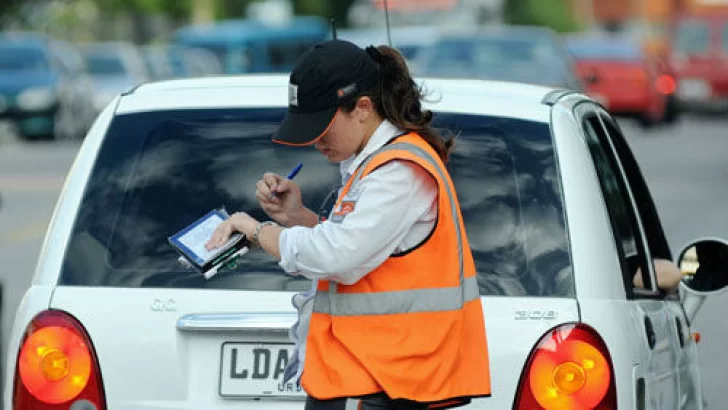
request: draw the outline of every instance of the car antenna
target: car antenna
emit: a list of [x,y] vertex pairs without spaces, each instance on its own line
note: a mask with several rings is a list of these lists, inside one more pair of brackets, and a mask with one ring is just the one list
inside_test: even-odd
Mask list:
[[332,33],[332,39],[335,40],[337,39],[336,25],[336,21],[335,18],[331,18],[330,20]]
[[391,33],[390,26],[389,13],[388,4],[387,0],[383,0],[384,9],[385,13],[385,18],[387,34],[388,45],[392,48]]

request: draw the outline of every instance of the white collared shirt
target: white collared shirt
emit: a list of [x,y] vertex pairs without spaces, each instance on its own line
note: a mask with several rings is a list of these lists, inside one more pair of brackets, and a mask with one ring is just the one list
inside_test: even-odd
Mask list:
[[[281,259],[279,265],[289,274],[303,276],[313,280],[312,288],[307,292],[294,295],[292,302],[299,315],[299,320],[291,329],[291,338],[297,346],[297,377],[301,375],[305,353],[305,342],[316,288],[318,280],[329,280],[348,285],[353,284],[383,263],[391,254],[409,250],[424,241],[434,227],[437,217],[437,183],[427,171],[412,162],[394,160],[383,165],[370,173],[357,183],[360,194],[353,210],[339,223],[327,221],[312,228],[298,226],[282,230],[279,241]],[[343,186],[366,158],[403,132],[385,119],[375,131],[364,148],[359,154],[341,162],[340,169]]]

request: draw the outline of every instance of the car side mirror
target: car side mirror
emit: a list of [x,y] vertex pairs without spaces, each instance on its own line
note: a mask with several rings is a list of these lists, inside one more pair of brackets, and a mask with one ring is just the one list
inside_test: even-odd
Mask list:
[[721,239],[702,239],[693,242],[685,247],[679,256],[678,265],[683,275],[681,282],[683,305],[691,323],[707,296],[728,290],[728,242]]

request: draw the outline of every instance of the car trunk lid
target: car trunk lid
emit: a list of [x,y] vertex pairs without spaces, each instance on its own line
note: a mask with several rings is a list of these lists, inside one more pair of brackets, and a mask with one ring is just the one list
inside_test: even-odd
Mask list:
[[[57,287],[50,307],[68,312],[77,318],[87,331],[97,354],[109,409],[224,408],[252,400],[276,404],[276,408],[301,408],[305,393],[294,382],[283,384],[283,369],[294,351],[287,332],[296,319],[295,310],[281,310],[281,306],[290,306],[291,292],[234,291],[65,287]],[[579,321],[576,300],[555,298],[483,297],[488,341],[493,397],[475,400],[472,406],[499,408],[512,406],[521,373],[531,351],[542,335],[555,325]]]

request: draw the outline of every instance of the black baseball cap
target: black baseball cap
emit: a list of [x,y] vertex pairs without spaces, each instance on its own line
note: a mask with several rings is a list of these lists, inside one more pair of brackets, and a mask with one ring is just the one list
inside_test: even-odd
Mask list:
[[377,64],[367,52],[352,43],[341,40],[329,40],[318,44],[305,52],[296,63],[290,76],[289,85],[289,104],[288,111],[279,129],[273,138],[274,142],[288,145],[301,146],[314,144],[329,128],[340,105],[378,84],[379,76]]

